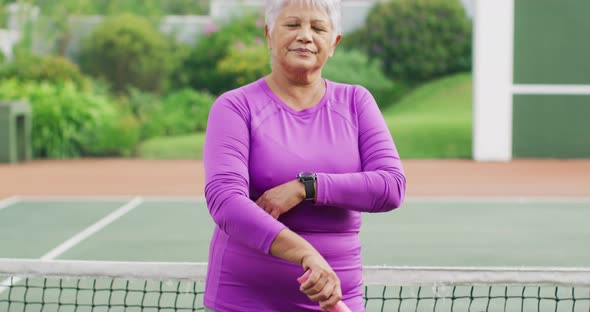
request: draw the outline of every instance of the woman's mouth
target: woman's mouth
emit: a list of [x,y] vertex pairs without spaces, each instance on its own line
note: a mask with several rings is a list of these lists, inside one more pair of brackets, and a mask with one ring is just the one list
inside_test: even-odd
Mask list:
[[317,53],[308,49],[302,48],[298,48],[300,49],[293,49],[290,51],[295,52],[299,53],[297,54],[301,54],[308,55],[315,54]]

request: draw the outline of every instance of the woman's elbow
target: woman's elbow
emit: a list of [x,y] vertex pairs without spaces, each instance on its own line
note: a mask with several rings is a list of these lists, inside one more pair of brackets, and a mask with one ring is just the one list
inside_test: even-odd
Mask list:
[[388,212],[398,208],[402,205],[404,199],[397,196],[387,196],[382,203],[377,212]]
[[232,206],[230,203],[234,194],[232,194],[227,191],[219,191],[219,189],[213,188],[206,188],[205,193],[205,198],[207,207],[212,218],[215,224],[220,228],[225,231],[228,223],[228,218],[231,213],[227,208]]
[[224,230],[225,230],[226,221],[226,217],[224,213],[222,213],[222,209],[220,209],[222,205],[220,203],[220,198],[219,198],[215,196],[207,196],[206,194],[205,198],[206,200],[206,204],[213,221],[218,227]]
[[404,175],[397,175],[392,180],[383,199],[380,211],[384,212],[391,211],[400,207],[403,203],[405,196],[406,181]]

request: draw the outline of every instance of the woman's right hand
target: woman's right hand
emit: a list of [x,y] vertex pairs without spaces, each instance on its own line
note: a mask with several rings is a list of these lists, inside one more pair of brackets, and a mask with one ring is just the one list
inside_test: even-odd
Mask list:
[[304,257],[302,263],[304,270],[311,270],[311,273],[308,279],[300,285],[300,290],[310,298],[313,302],[319,302],[322,311],[326,311],[331,308],[332,308],[341,300],[342,294],[340,281],[337,275],[323,257],[318,253]]

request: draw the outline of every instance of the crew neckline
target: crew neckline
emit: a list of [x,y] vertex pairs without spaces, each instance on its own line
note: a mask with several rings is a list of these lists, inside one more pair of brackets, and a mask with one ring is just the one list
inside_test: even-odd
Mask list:
[[322,78],[322,79],[326,85],[325,93],[324,94],[318,103],[311,107],[301,110],[297,110],[288,105],[277,96],[271,89],[266,81],[265,77],[259,79],[259,85],[271,99],[283,109],[288,112],[294,115],[306,115],[314,113],[323,108],[328,100],[329,94],[331,91],[331,84],[329,80]]

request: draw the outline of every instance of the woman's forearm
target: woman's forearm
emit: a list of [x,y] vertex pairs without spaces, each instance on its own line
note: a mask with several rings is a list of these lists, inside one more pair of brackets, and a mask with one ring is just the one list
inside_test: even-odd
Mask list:
[[304,262],[305,258],[316,255],[319,255],[318,251],[308,242],[303,238],[294,232],[288,229],[282,229],[273,241],[270,248],[270,254],[277,257],[294,263],[301,264]]
[[288,229],[284,229],[277,235],[270,248],[270,253],[275,256],[297,264],[301,265],[303,269],[309,272],[308,279],[301,284],[300,290],[307,295],[309,299],[316,302],[320,301],[323,306],[330,307],[334,305],[341,299],[342,293],[339,278],[329,264],[314,247],[299,235]]
[[404,173],[400,168],[390,168],[383,170],[343,174],[334,174],[318,173],[317,190],[317,196],[316,203],[322,205],[326,205],[364,212],[385,212],[399,207],[403,201],[405,193],[406,179]]

